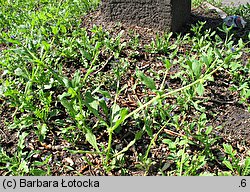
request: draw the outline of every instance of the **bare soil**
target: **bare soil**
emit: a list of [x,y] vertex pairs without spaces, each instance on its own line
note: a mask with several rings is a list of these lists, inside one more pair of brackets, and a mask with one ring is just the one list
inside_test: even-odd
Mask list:
[[[211,99],[203,105],[207,110],[207,114],[210,119],[210,124],[215,127],[219,126],[223,127],[213,132],[222,138],[218,142],[227,142],[233,145],[237,150],[243,159],[250,148],[250,114],[247,110],[248,105],[239,103],[239,97],[238,93],[229,91],[230,84],[232,77],[220,71],[215,76],[215,81],[211,83],[207,86],[207,94]],[[106,175],[102,166],[99,155],[87,154],[86,157],[93,165],[89,165],[82,157],[86,155],[79,152],[74,154],[63,149],[65,148],[76,150],[84,150],[85,141],[79,142],[73,146],[57,134],[58,129],[56,128],[50,132],[47,140],[43,143],[39,142],[36,135],[31,132],[26,139],[26,146],[25,150],[29,151],[36,150],[40,150],[40,154],[32,157],[32,161],[41,161],[46,156],[52,154],[52,159],[49,163],[52,175],[75,175],[79,174],[88,175]],[[151,29],[105,21],[102,17],[100,11],[97,10],[88,14],[82,18],[82,27],[88,29],[91,36],[91,29],[93,25],[102,26],[104,30],[109,31],[111,35],[116,36],[119,32],[123,31],[122,41],[128,41],[131,37],[131,31],[140,36],[140,48],[144,45],[149,44],[156,35],[163,32]],[[0,132],[1,144],[8,155],[15,155],[17,140],[17,134],[13,131],[6,129],[6,122],[13,122],[13,117],[14,109],[6,105],[5,101],[0,100]],[[133,75],[136,66],[146,72],[149,67],[153,68],[157,71],[165,67],[156,59],[157,55],[152,55],[146,52],[142,49],[138,49],[139,55],[131,66],[124,81],[120,84],[128,84],[132,86],[134,83]],[[200,21],[206,21],[205,29],[208,28],[215,30],[223,37],[217,29],[218,26],[221,26],[222,20],[216,13],[208,11],[200,7],[196,9],[192,10],[192,15],[189,23],[184,26],[182,33],[191,33],[190,26]],[[134,145],[125,155],[126,161],[124,168],[129,170],[125,175],[144,175],[146,171],[134,168],[139,164],[138,155],[140,153],[144,154],[150,140],[147,136],[143,136],[143,138]],[[167,146],[162,143],[153,147],[150,152],[151,159],[157,163],[149,169],[148,175],[158,175],[158,168],[162,168],[167,163],[172,164],[167,159],[168,155]],[[132,110],[137,107],[136,101],[133,95],[136,94],[140,100],[146,94],[138,89],[135,94],[132,90],[128,89],[125,94],[120,96],[119,100],[119,104]],[[113,148],[124,148],[133,138],[133,130],[127,125],[122,132],[114,136],[114,144]],[[102,143],[107,147],[108,135],[104,130],[96,133],[98,143]],[[210,167],[205,167],[206,170],[214,173],[225,168],[220,165],[213,162]],[[74,73],[77,68],[69,64],[65,64],[65,75],[70,76]],[[249,32],[249,28],[237,32],[235,38],[239,38]],[[107,66],[99,71],[102,75],[109,72],[110,68],[108,64]],[[115,169],[108,175],[121,175],[121,169]],[[180,87],[177,81],[170,82],[172,87]],[[245,63],[249,60],[250,56],[246,54],[242,58]],[[128,55],[130,50],[123,50],[124,57]],[[178,68],[173,68],[170,73],[178,72]],[[170,97],[166,102],[175,102]],[[80,71],[85,71],[87,70],[79,66]],[[0,50],[5,48],[5,45],[0,45]],[[63,119],[68,114],[60,114]],[[190,48],[187,44],[183,51]],[[46,165],[40,168],[46,170]],[[69,165],[73,170],[68,169]],[[111,57],[110,62],[114,62]],[[0,175],[5,175],[3,171]],[[93,75],[93,79],[97,76]],[[102,58],[106,60],[109,58]],[[87,148],[85,150],[92,150]]]

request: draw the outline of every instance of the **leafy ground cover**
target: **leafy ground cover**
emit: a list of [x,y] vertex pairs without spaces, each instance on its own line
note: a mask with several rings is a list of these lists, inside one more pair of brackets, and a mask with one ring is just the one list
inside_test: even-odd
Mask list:
[[[0,22],[0,72],[1,76],[0,95],[1,112],[0,133],[0,175],[250,175],[250,78],[249,23],[245,29],[235,29],[226,27],[216,13],[199,5],[203,1],[194,1],[191,20],[184,28],[182,33],[164,33],[157,30],[104,21],[98,8],[99,1],[91,0],[59,1],[51,0],[29,1],[24,0],[15,2],[9,1],[1,1]],[[223,7],[228,14],[240,14],[250,23],[250,4],[236,8]]]

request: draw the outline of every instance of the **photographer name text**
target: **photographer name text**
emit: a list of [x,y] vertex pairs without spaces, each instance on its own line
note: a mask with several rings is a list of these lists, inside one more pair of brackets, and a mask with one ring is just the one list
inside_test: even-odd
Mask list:
[[4,189],[8,188],[12,188],[15,189],[16,187],[25,188],[70,188],[98,188],[101,186],[100,185],[99,181],[95,180],[87,179],[86,180],[80,179],[69,179],[51,180],[31,179],[21,178],[23,179],[10,179],[6,180],[6,178],[3,182],[3,187]]

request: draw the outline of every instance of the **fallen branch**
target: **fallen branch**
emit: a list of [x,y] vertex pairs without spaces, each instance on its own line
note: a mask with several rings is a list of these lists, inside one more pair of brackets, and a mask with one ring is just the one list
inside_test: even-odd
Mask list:
[[106,61],[101,68],[96,71],[92,73],[94,75],[98,73],[105,68],[105,67],[110,61],[113,57],[113,55],[111,55]]

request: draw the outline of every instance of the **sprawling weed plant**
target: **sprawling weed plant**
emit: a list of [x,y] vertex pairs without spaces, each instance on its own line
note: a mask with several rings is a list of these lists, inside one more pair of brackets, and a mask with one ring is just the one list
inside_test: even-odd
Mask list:
[[[50,175],[53,155],[44,155],[38,150],[31,151],[27,149],[26,141],[32,133],[40,143],[49,141],[52,133],[69,143],[73,148],[62,147],[71,154],[80,153],[90,166],[95,166],[87,159],[86,154],[93,154],[100,160],[106,174],[119,169],[122,175],[128,174],[130,170],[126,167],[129,151],[139,143],[143,141],[146,149],[137,154],[139,163],[134,167],[143,170],[146,176],[158,162],[152,156],[152,148],[161,145],[166,145],[167,155],[157,171],[163,175],[249,175],[250,163],[247,157],[242,165],[234,149],[229,144],[225,144],[220,148],[219,138],[214,133],[205,109],[202,104],[209,98],[204,97],[209,82],[214,82],[214,74],[223,71],[232,75],[234,81],[231,90],[240,92],[241,103],[247,105],[250,97],[249,80],[249,62],[243,66],[241,58],[243,53],[249,54],[248,46],[250,39],[250,34],[247,42],[240,40],[234,43],[231,29],[223,25],[220,30],[227,37],[223,39],[211,30],[203,31],[204,23],[200,22],[192,27],[193,37],[189,34],[175,37],[173,33],[166,33],[158,36],[149,44],[141,48],[139,35],[135,35],[130,42],[122,42],[123,32],[114,37],[102,28],[94,25],[90,30],[82,26],[81,17],[98,6],[99,1],[95,0],[57,1],[52,0],[34,1],[1,1],[0,20],[0,69],[1,73],[0,102],[12,112],[1,127],[17,134],[18,142],[15,150],[11,153],[7,152],[6,146],[0,142],[0,168],[5,175]],[[150,68],[150,74],[135,66],[133,76],[136,80],[132,88],[123,82],[134,63],[129,58],[125,57],[124,50],[129,48],[131,55],[137,55],[139,46],[146,54],[156,55],[163,67],[160,72]],[[146,96],[142,99],[137,98],[135,110],[120,105],[120,97],[130,88],[135,92],[137,87],[142,87]],[[115,144],[115,140],[124,129],[129,127],[134,129],[130,133],[130,140],[124,144],[119,145]],[[227,170],[216,173],[205,170],[208,165],[214,166],[217,162]],[[108,136],[105,143],[98,140],[101,131]],[[215,149],[220,150],[226,154],[220,159],[215,153]],[[172,86],[169,81],[179,81],[178,86]],[[177,73],[169,73],[174,68],[178,68]],[[38,156],[42,156],[39,161],[33,158]],[[170,97],[174,103],[167,102]],[[107,67],[111,67],[107,71],[103,70]],[[185,52],[180,51],[186,46]]]

